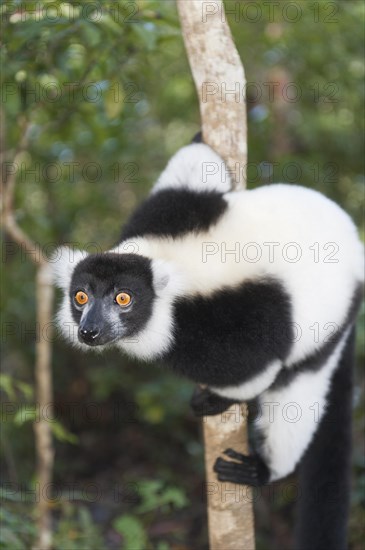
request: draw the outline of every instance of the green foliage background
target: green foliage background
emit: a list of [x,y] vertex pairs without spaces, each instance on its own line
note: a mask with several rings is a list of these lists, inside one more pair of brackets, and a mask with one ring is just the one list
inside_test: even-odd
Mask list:
[[[17,167],[16,217],[23,228],[49,253],[57,244],[68,243],[91,250],[109,248],[116,242],[122,223],[153,183],[171,154],[188,142],[199,129],[198,103],[183,45],[173,0],[35,2],[14,0],[2,2],[2,132],[6,134],[5,170],[10,170],[17,146],[26,131],[29,144]],[[192,386],[155,367],[138,365],[117,354],[81,356],[56,335],[53,366],[57,422],[53,422],[56,444],[54,516],[55,548],[139,548],[168,549],[207,548],[205,506],[202,495],[203,453],[199,429],[187,406]],[[342,205],[360,225],[363,200],[364,5],[361,1],[259,2],[227,1],[228,18],[246,70],[249,147],[249,187],[285,180],[316,188]],[[34,468],[32,419],[34,342],[35,338],[34,269],[29,258],[4,236],[3,250],[2,337],[3,369],[1,388],[6,406],[2,433],[3,499],[1,548],[29,548],[35,534],[32,519],[34,503]],[[264,491],[257,500],[257,548],[291,548],[292,501],[296,500],[277,485],[273,491]],[[354,401],[354,481],[352,501],[351,548],[360,549],[365,486],[362,451],[364,420],[361,370],[357,369],[357,383]],[[269,83],[287,85],[285,98],[272,100]],[[364,314],[358,339],[358,364],[364,359]]]

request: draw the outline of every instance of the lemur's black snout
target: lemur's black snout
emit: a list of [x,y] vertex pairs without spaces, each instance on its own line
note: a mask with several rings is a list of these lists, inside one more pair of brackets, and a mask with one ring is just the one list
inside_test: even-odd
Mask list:
[[80,327],[78,332],[79,336],[79,339],[83,342],[89,345],[96,345],[98,342],[98,338],[100,335],[100,329],[94,326],[90,326],[92,327]]

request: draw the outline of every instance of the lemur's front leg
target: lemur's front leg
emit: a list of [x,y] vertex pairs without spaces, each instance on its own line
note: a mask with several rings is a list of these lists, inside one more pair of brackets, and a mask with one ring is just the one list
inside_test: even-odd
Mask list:
[[[223,453],[233,460],[228,461],[220,457],[215,461],[214,470],[218,475],[218,480],[247,485],[258,486],[265,484],[269,480],[270,474],[268,467],[257,454],[247,456],[237,452],[232,449],[228,449]],[[212,392],[207,388],[202,389],[199,385],[195,390],[191,400],[191,406],[196,416],[200,417],[220,414],[227,410],[233,404],[239,403],[236,401],[224,398]]]

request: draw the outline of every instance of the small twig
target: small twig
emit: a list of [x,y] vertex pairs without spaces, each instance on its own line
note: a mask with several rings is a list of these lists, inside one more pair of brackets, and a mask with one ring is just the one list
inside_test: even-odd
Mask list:
[[[29,254],[35,264],[40,264],[44,262],[40,247],[20,228],[16,221],[14,213],[14,199],[17,177],[17,170],[12,170],[9,174],[5,181],[2,181],[2,198],[1,202],[2,216],[2,225],[11,238]],[[29,124],[22,120],[21,125],[23,129],[22,137],[16,150],[12,164],[16,167],[28,145],[28,132]],[[2,170],[2,174],[9,172],[5,170]]]

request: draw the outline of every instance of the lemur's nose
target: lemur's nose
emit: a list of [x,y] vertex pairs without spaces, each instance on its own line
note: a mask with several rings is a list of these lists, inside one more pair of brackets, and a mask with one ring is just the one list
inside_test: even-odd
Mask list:
[[86,327],[82,328],[79,328],[79,336],[81,340],[88,344],[94,344],[96,340],[100,334],[100,329],[96,327]]

